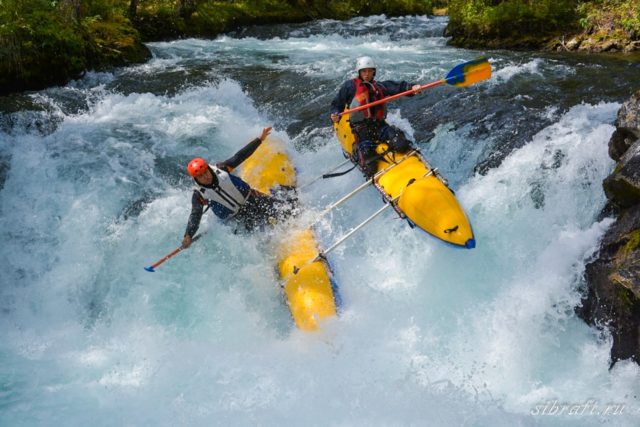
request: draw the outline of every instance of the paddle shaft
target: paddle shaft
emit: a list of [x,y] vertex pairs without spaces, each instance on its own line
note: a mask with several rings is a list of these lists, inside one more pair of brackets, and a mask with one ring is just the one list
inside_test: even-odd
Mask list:
[[[149,267],[145,267],[145,271],[146,270],[150,272],[154,272],[156,267],[157,267],[183,250],[186,249],[185,247],[181,245],[181,246],[177,248],[157,261]],[[196,236],[192,238],[192,243],[199,239],[204,233]]]
[[416,90],[411,89],[382,99],[347,110],[343,111],[339,116],[369,108],[407,95],[414,94],[420,91],[445,84],[450,84],[458,86],[467,86],[482,80],[488,79],[491,75],[491,67],[486,58],[481,58],[458,65],[453,68],[446,77],[443,79],[422,85]]
[[155,263],[150,266],[151,269],[154,269],[160,265],[180,252],[184,249],[186,249],[182,246],[180,246],[170,253],[160,259]]
[[419,91],[438,86],[447,83],[447,79],[443,79],[438,81],[433,82],[423,85],[416,91],[412,89],[391,96],[366,104],[350,109],[344,111],[338,114],[340,116],[351,113],[363,110],[395,99],[412,94],[416,94],[418,90]]

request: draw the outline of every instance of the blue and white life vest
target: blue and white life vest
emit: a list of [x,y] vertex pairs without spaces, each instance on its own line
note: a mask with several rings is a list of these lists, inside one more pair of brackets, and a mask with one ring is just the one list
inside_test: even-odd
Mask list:
[[200,195],[204,201],[217,216],[222,219],[227,219],[236,215],[249,198],[251,191],[250,186],[240,178],[211,164],[209,166],[217,178],[217,183],[211,188],[198,185],[195,189]]

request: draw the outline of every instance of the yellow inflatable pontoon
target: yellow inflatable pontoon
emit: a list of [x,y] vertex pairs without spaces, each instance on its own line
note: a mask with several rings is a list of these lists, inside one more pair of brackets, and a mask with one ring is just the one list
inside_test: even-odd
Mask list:
[[[317,330],[322,319],[337,315],[337,288],[332,278],[331,269],[325,259],[315,260],[319,252],[317,241],[311,229],[289,231],[278,249],[277,260],[279,274],[290,311],[297,328],[307,331]],[[264,193],[269,194],[280,189],[294,189],[296,185],[296,172],[282,142],[267,138],[259,147],[252,156],[243,163],[241,177],[254,188]]]
[[[444,180],[417,150],[411,150],[406,153],[388,153],[386,144],[380,144],[377,149],[381,157],[377,162],[377,173],[373,176],[374,184],[384,197],[387,202],[391,203],[400,216],[407,219],[412,226],[416,226],[439,239],[456,246],[470,249],[475,247],[475,238],[468,218]],[[355,138],[349,125],[349,115],[345,113],[334,127],[345,156],[351,157]]]

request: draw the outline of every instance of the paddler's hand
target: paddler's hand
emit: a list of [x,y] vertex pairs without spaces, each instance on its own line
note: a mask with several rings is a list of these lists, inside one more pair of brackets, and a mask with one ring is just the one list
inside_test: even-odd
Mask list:
[[416,84],[411,87],[413,88],[411,88],[415,95],[421,92],[422,90],[422,88],[420,84]]
[[339,120],[340,116],[337,114],[334,113],[330,115],[331,120],[335,123],[337,123]]
[[262,141],[264,141],[270,133],[272,129],[272,127],[265,127],[267,128],[263,128],[262,132],[259,138]]
[[187,234],[188,235],[185,235],[182,241],[182,247],[186,249],[187,248],[191,245],[192,241],[192,237]]

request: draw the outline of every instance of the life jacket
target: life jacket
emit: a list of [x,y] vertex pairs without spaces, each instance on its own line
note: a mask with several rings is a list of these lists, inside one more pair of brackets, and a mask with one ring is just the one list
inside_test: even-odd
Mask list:
[[214,165],[210,164],[210,168],[217,178],[217,183],[213,184],[212,188],[197,185],[194,189],[200,197],[201,204],[208,206],[216,215],[222,219],[227,219],[236,215],[249,198],[251,193],[251,189],[249,185],[240,178]]
[[[353,108],[382,99],[385,97],[381,87],[374,81],[366,83],[359,78],[354,78],[353,81],[356,89],[354,97],[349,108]],[[366,120],[376,120],[383,121],[386,117],[386,108],[384,103],[376,106],[361,110],[356,112],[350,113],[350,123],[357,123]]]

